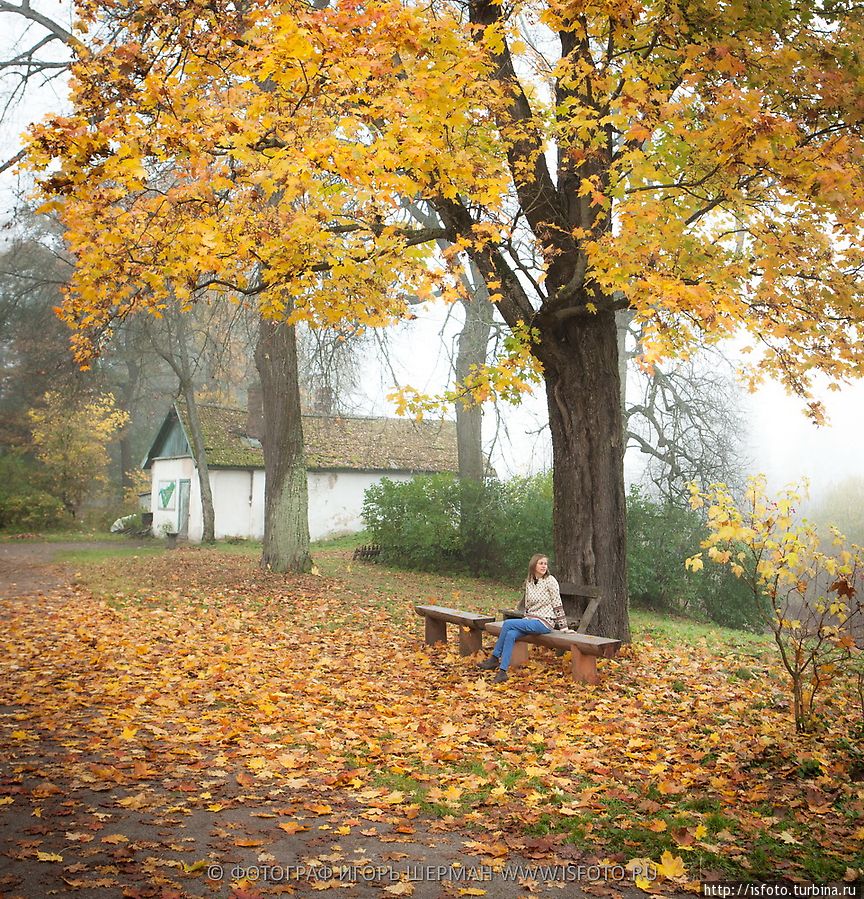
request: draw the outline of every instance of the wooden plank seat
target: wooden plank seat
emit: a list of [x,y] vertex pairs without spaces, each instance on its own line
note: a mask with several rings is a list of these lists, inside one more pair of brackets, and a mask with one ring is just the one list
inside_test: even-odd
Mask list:
[[470,655],[482,650],[482,637],[485,625],[494,621],[494,616],[462,611],[446,607],[419,605],[414,607],[416,613],[425,618],[425,644],[430,645],[446,641],[446,624],[451,623],[459,625],[459,650],[461,655]]
[[[511,658],[511,668],[527,663],[529,656],[529,644],[545,646],[550,648],[571,651],[571,674],[574,680],[594,684],[598,682],[596,663],[598,657],[611,658],[616,655],[621,645],[621,641],[587,634],[554,631],[548,634],[524,635],[517,638]],[[491,622],[484,625],[485,630],[496,637],[500,634],[503,622]]]

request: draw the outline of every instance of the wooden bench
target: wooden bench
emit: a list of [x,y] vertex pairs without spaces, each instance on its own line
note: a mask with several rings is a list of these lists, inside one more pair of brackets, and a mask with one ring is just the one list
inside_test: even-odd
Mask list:
[[461,655],[471,655],[482,650],[482,637],[484,626],[494,621],[494,616],[471,613],[444,607],[419,605],[414,607],[416,613],[425,618],[425,644],[430,645],[447,641],[446,624],[451,623],[459,625],[459,650]]
[[[611,658],[616,656],[622,641],[580,633],[565,633],[554,631],[548,634],[524,635],[518,637],[513,649],[510,665],[514,667],[527,663],[529,656],[529,644],[540,645],[555,649],[571,651],[571,674],[574,680],[594,684],[598,682],[596,662],[598,657]],[[504,622],[490,622],[485,625],[485,630],[497,638],[500,634]]]

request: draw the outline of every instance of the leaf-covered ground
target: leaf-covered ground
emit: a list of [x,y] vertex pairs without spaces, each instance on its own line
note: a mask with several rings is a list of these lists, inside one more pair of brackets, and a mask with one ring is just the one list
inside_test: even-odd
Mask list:
[[[482,581],[414,574],[351,561],[345,550],[319,553],[320,575],[291,578],[260,572],[250,551],[187,549],[172,553],[78,557],[75,581],[64,589],[0,604],[3,650],[0,665],[0,748],[6,761],[0,793],[0,833],[4,841],[0,893],[44,896],[50,889],[96,896],[262,895],[344,888],[348,895],[522,895],[582,886],[603,894],[635,885],[646,891],[694,890],[703,879],[786,877],[806,881],[853,881],[864,871],[864,780],[848,737],[856,710],[840,693],[833,697],[832,724],[818,737],[796,737],[771,643],[739,634],[634,615],[636,639],[616,660],[602,661],[599,686],[574,685],[566,676],[566,660],[540,650],[532,664],[498,687],[457,652],[454,633],[447,648],[425,649],[414,602],[429,602],[485,611],[513,604],[517,591]],[[448,869],[436,877],[418,866],[428,863]]]

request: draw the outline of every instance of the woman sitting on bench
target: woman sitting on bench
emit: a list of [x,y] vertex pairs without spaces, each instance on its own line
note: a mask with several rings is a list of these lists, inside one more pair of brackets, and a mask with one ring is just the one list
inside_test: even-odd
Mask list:
[[495,682],[505,682],[514,644],[519,636],[529,634],[547,634],[554,630],[567,630],[567,623],[557,580],[548,571],[548,558],[542,554],[536,554],[531,558],[524,590],[524,618],[504,620],[499,637],[491,656],[483,662],[479,663],[478,667],[485,670],[499,669],[495,677]]

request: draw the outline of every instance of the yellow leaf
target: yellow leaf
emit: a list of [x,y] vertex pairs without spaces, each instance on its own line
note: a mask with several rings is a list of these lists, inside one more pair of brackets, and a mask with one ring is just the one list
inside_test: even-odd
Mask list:
[[694,572],[697,572],[703,570],[704,564],[700,553],[685,560],[685,568]]
[[470,887],[472,888],[460,888],[457,895],[477,896],[481,896],[486,895],[487,891],[479,888]]
[[392,895],[403,896],[413,895],[414,889],[414,884],[408,881],[401,881],[384,888],[384,891]]
[[700,824],[696,828],[694,832],[694,837],[699,840],[703,839],[708,833],[707,829],[704,825]]
[[655,819],[648,824],[648,829],[654,832],[662,832],[666,831],[668,826],[666,822],[660,819]]
[[48,862],[62,862],[64,858],[60,855],[55,853],[49,853],[45,852],[37,851],[37,856],[38,860]]
[[662,854],[660,862],[657,866],[657,871],[659,875],[671,880],[677,880],[683,878],[686,873],[686,869],[683,860],[680,856],[674,856],[667,850]]
[[287,833],[292,834],[307,831],[308,828],[296,822],[292,821],[285,823],[281,823],[276,825],[281,829]]
[[208,859],[201,859],[191,864],[183,863],[183,871],[186,873],[196,873],[208,866]]
[[0,806],[8,805],[14,803],[14,798],[7,796],[0,798]]
[[121,737],[125,740],[129,740],[133,739],[139,728],[128,725],[121,733]]

